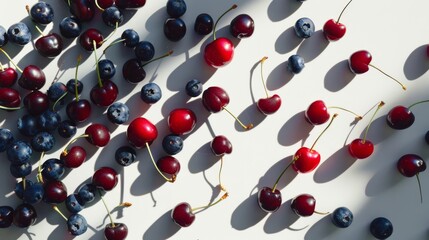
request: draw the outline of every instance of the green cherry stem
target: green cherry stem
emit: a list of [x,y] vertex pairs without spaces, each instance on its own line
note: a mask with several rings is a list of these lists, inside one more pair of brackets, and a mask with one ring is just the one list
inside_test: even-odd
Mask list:
[[68,152],[67,150],[70,145],[71,145],[79,139],[84,138],[90,137],[90,135],[88,134],[83,134],[79,136],[70,141],[64,148],[64,151],[63,149],[62,153],[67,154]]
[[327,108],[330,108],[342,110],[346,112],[348,112],[354,115],[355,115],[355,119],[357,120],[361,120],[363,117],[352,111],[344,108],[343,107],[333,106],[331,106]]
[[104,9],[99,5],[98,0],[96,0],[94,1],[96,6],[100,11],[104,12],[106,10]]
[[148,153],[149,153],[151,159],[154,166],[160,175],[167,181],[173,183],[176,179],[174,175],[170,178],[166,177],[160,170],[157,165],[154,159],[148,142],[146,142],[146,148],[148,149]]
[[37,181],[41,183],[44,183],[42,173],[42,164],[41,164],[43,157],[44,159],[45,153],[46,152],[42,152],[38,162],[38,166]]
[[365,131],[364,136],[362,142],[363,143],[365,143],[370,125],[371,125],[376,114],[382,106],[384,106],[385,103],[382,101],[380,101],[380,102],[377,107],[377,108],[372,116],[368,125]]
[[75,71],[75,80],[74,78],[75,86],[75,98],[76,102],[79,101],[78,86],[78,79],[77,77],[78,73],[78,69],[80,64],[82,60],[82,56],[80,54],[77,59],[77,65]]
[[312,145],[310,149],[311,152],[320,138],[326,131],[331,125],[334,120],[338,115],[336,112],[332,117],[330,122],[329,123],[322,132],[321,132]]
[[241,122],[238,117],[237,117],[230,111],[225,107],[222,107],[222,109],[229,113],[241,126],[243,129],[248,130],[252,129],[253,128],[253,124],[251,123],[246,125]]
[[419,175],[419,173],[417,173],[416,176],[418,183],[419,190],[421,203],[423,203],[423,198],[422,194],[421,183]]
[[118,39],[114,41],[107,46],[103,51],[100,57],[99,57],[97,62],[99,62],[101,59],[105,54],[107,50],[108,49],[114,45],[125,41],[125,39]]
[[119,26],[119,23],[117,22],[116,21],[115,26],[114,30],[102,41],[102,44],[108,41],[108,39],[110,39],[115,33]]
[[371,67],[377,70],[386,76],[390,78],[396,82],[401,86],[403,90],[406,90],[407,89],[405,85],[401,83],[401,82],[385,72],[379,68],[371,64],[367,64]]
[[264,57],[260,60],[261,66],[261,78],[265,93],[267,98],[269,98],[268,90],[267,89],[264,78],[263,73],[263,64],[268,57],[264,56],[266,57]]
[[223,166],[224,161],[222,156],[220,159],[220,167],[218,175],[219,183],[220,188],[221,190],[226,192],[226,189],[222,183],[221,178],[221,174]]
[[99,87],[102,88],[103,86],[103,85],[100,74],[99,69],[98,63],[98,59],[96,51],[96,44],[95,40],[93,40],[94,52],[95,59],[96,63],[96,67],[97,77]]
[[144,63],[142,63],[142,67],[146,66],[147,65],[152,62],[156,61],[165,57],[169,57],[168,56],[172,55],[173,51],[174,50],[170,50],[170,51],[163,55],[159,57],[153,59]]
[[215,23],[213,30],[213,40],[216,40],[216,28],[219,21],[222,17],[232,10],[238,7],[237,6],[235,3],[234,5],[233,5],[219,17]]
[[23,73],[23,70],[16,65],[13,61],[9,54],[1,48],[0,49],[0,50],[7,58],[15,67],[20,73]]
[[115,222],[114,224],[113,217],[111,215],[110,211],[104,199],[100,189],[98,189],[98,192],[102,201],[103,204],[107,212],[108,216],[110,220],[110,223],[112,227],[115,227]]
[[420,101],[412,104],[407,108],[409,109],[413,108],[412,107],[421,103],[424,103],[429,102],[429,100],[422,100],[424,101]]
[[280,180],[284,174],[291,165],[295,163],[295,162],[298,158],[299,157],[294,157],[292,160],[281,173],[276,180],[272,188],[272,192],[274,193]]
[[353,0],[350,0],[345,6],[342,10],[338,18],[336,23],[339,23],[340,21],[340,19],[345,10]]
[[[191,210],[192,213],[197,214],[200,211],[197,210],[202,210],[203,210],[207,208],[215,205],[227,198],[229,195],[229,193],[227,192],[225,193],[216,201],[208,205],[199,207],[193,208]],[[197,213],[196,211],[197,211],[198,211]]]
[[56,205],[52,205],[53,210],[55,210],[64,220],[68,221],[68,219],[59,209]]
[[3,72],[4,70],[3,64],[0,62],[0,72]]
[[[36,25],[34,21],[32,21],[32,22],[34,26],[41,36],[46,36],[42,33],[44,32]],[[27,12],[30,17],[31,17],[30,13],[30,9],[29,5],[26,5],[25,7]]]

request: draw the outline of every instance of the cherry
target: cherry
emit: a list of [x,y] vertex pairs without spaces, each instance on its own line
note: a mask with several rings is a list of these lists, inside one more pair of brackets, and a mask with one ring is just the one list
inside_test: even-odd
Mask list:
[[63,163],[65,167],[70,168],[76,168],[80,166],[86,159],[86,153],[85,149],[79,146],[74,146],[68,150],[67,149],[63,150],[60,156],[60,159]]
[[140,8],[144,6],[146,2],[146,0],[115,0],[115,5],[120,8],[123,9],[135,9]]
[[125,62],[122,69],[122,72],[124,79],[128,81],[129,83],[136,84],[140,82],[145,79],[146,75],[146,72],[143,67],[152,62],[163,58],[169,56],[174,52],[170,51],[164,55],[157,58],[151,60],[147,62],[143,63],[138,59],[137,58],[133,58]]
[[4,206],[0,206],[0,229],[3,228],[7,228],[11,226],[13,222],[13,215],[14,209],[10,206],[2,205]]
[[141,117],[137,117],[139,118],[134,119],[129,125],[127,129],[127,138],[128,140],[134,147],[139,148],[145,147],[145,146],[150,144],[155,140],[158,135],[158,132],[156,126],[151,123],[150,121],[145,118]]
[[372,55],[367,51],[365,50],[361,50],[352,54],[349,59],[349,67],[352,72],[356,74],[361,74],[366,72],[370,69],[368,68],[371,67],[377,70],[386,76],[390,78],[396,82],[401,86],[403,90],[407,90],[406,89],[405,85],[404,85],[396,79],[386,73],[377,67],[371,64],[372,59]]
[[27,65],[29,66],[25,67],[18,81],[19,86],[27,90],[36,90],[41,89],[44,85],[46,81],[46,79],[45,75],[42,70],[38,67],[34,65]]
[[219,38],[216,38],[216,27],[220,19],[227,13],[237,7],[235,4],[225,12],[219,17],[215,23],[213,30],[213,41],[206,45],[204,51],[204,58],[207,64],[215,68],[218,68],[226,65],[231,62],[234,54],[234,46],[231,40],[227,38],[223,37]]
[[369,124],[367,126],[363,139],[358,138],[354,140],[348,145],[348,149],[351,156],[356,158],[359,159],[363,159],[368,157],[372,154],[374,150],[374,146],[372,142],[366,139],[369,128],[372,122],[375,115],[378,111],[384,104],[383,100],[378,104],[377,108],[372,117]]
[[412,107],[418,104],[422,103],[429,102],[429,100],[425,100],[414,103],[408,107],[405,107],[400,105],[395,107],[391,109],[387,115],[386,120],[388,126],[392,128],[397,130],[401,130],[405,129],[409,127],[414,123],[415,119],[415,117],[411,110]]
[[92,177],[92,184],[98,188],[102,189],[105,191],[109,191],[111,190],[117,185],[118,181],[117,173],[113,168],[107,167],[102,167],[97,170],[94,173]]
[[95,9],[93,5],[93,1],[92,0],[66,0],[66,2],[68,1],[69,6],[70,10],[70,13],[75,16],[81,21],[83,22],[87,22],[91,20],[94,16],[95,12]]
[[3,88],[7,87],[11,87],[14,85],[18,78],[18,74],[15,69],[9,67],[7,68],[3,68],[2,64],[0,62],[0,87]]
[[[323,124],[329,120],[330,116],[329,111],[328,113],[328,108],[323,101],[321,100],[317,100],[312,103],[308,107],[305,112],[305,118],[310,124],[315,125],[319,125]],[[343,110],[352,114],[355,115],[356,119],[358,120],[362,119],[362,117],[351,111],[341,107],[330,106],[329,108],[334,108],[338,109]]]
[[346,26],[340,22],[341,17],[345,10],[349,5],[352,1],[353,0],[350,0],[343,9],[340,14],[337,20],[331,19],[326,22],[323,27],[323,31],[325,36],[327,40],[332,41],[336,41],[340,39],[345,35],[346,31]]
[[0,87],[0,108],[3,109],[19,109],[21,103],[21,99],[20,95],[18,91],[12,88],[4,87]]
[[57,56],[62,52],[63,48],[63,41],[60,35],[56,33],[52,33],[47,35],[43,36],[36,40],[35,45],[36,50],[44,57],[53,58]]
[[85,99],[79,99],[81,100],[71,101],[66,107],[66,112],[69,119],[76,123],[80,123],[85,121],[90,117],[91,111],[91,105],[89,101]]
[[96,123],[93,123],[86,128],[84,137],[85,136],[88,142],[94,145],[99,147],[103,147],[107,145],[109,143],[110,139],[110,134],[108,128],[104,125]]
[[94,0],[94,2],[98,8],[105,9],[114,5],[115,4],[115,0]]
[[229,97],[225,90],[219,87],[214,86],[207,88],[203,93],[202,98],[202,102],[204,106],[209,112],[216,113],[222,111],[220,110],[224,110],[226,111],[241,125],[243,129],[248,130],[252,128],[253,128],[253,124],[244,125],[241,121],[226,108],[229,102]]
[[191,207],[188,203],[184,202],[182,202],[175,206],[171,213],[171,217],[175,223],[181,227],[187,227],[191,225],[194,221],[195,219],[195,215],[192,211]]
[[214,137],[210,144],[210,147],[213,153],[217,156],[222,156],[225,154],[230,154],[232,151],[232,145],[230,141],[224,136],[223,135],[219,135]]
[[24,97],[23,102],[25,107],[29,114],[34,115],[39,115],[48,110],[49,106],[49,99],[47,95],[46,94],[36,90],[29,93]]
[[264,79],[262,71],[263,69],[263,64],[268,57],[264,57],[260,60],[261,66],[261,77],[263,86],[266,94],[266,98],[262,98],[258,100],[257,105],[258,109],[264,114],[267,115],[275,113],[280,107],[281,105],[281,99],[279,95],[275,94],[271,96],[269,96]]
[[106,240],[125,240],[128,234],[128,230],[127,226],[123,223],[116,223],[112,224],[108,224],[105,226],[104,233]]
[[18,227],[21,228],[26,228],[32,225],[36,222],[37,218],[37,214],[36,209],[30,204],[26,203],[22,203],[16,207],[13,213],[13,224]]
[[317,211],[315,211],[316,201],[314,197],[312,195],[308,194],[301,194],[292,199],[291,203],[291,207],[294,212],[299,216],[304,217],[310,216],[314,213],[320,214],[324,215],[329,213],[321,213]]
[[254,31],[254,22],[252,18],[247,14],[240,14],[233,19],[230,24],[230,31],[233,36],[240,39],[245,38],[251,37]]
[[[89,51],[95,51],[93,50],[100,48],[103,43],[104,38],[100,31],[94,28],[89,28],[80,35],[79,40],[80,45],[86,50]],[[95,44],[93,44],[94,42],[95,40]]]
[[406,154],[402,156],[398,160],[397,164],[397,168],[400,173],[404,176],[407,177],[411,177],[416,176],[418,182],[420,197],[421,203],[423,200],[421,186],[419,175],[419,173],[425,171],[426,169],[426,164],[422,157],[419,156],[415,154]]
[[180,170],[180,162],[175,158],[171,156],[167,156],[160,158],[156,163],[156,164],[160,171],[164,174],[170,175],[172,177],[170,178],[173,182],[175,181]]
[[44,184],[44,193],[43,200],[48,203],[55,204],[61,203],[65,201],[67,197],[67,189],[63,182],[62,182],[58,180],[51,180],[53,181],[49,181]]
[[192,110],[184,108],[178,108],[171,111],[168,117],[168,124],[170,131],[174,134],[178,135],[182,135],[189,134],[194,128],[196,124],[196,116],[194,112]]
[[258,195],[258,204],[261,209],[269,213],[275,212],[276,211],[280,208],[282,201],[282,197],[281,192],[277,189],[273,189],[269,187],[264,187],[259,190]]

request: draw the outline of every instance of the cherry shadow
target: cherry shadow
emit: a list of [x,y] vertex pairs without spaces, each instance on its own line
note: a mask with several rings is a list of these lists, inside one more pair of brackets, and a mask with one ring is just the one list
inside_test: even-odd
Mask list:
[[419,78],[425,74],[428,71],[429,67],[429,63],[427,58],[426,50],[428,46],[429,45],[425,44],[421,46],[420,46],[411,52],[411,53],[406,60],[404,64],[403,70],[406,78],[409,80],[415,80]]
[[[54,58],[47,58],[40,55],[37,50],[31,50],[33,51],[29,51],[25,56],[23,56],[17,64],[19,65],[17,66],[24,66],[24,68],[21,68],[24,70],[25,67],[29,65],[35,65],[39,67],[39,68],[43,70],[53,59]],[[49,76],[47,72],[45,72],[45,74],[47,77],[47,79],[49,79],[48,76]]]
[[324,87],[328,90],[332,92],[336,92],[344,88],[345,87],[355,78],[356,74],[352,73],[349,69],[349,65],[348,60],[344,60],[334,65],[326,74],[324,80]]
[[233,212],[231,216],[231,226],[235,229],[241,231],[245,230],[252,227],[258,223],[269,214],[258,207],[258,196],[257,198],[258,193],[252,194],[241,203],[238,206]]
[[266,85],[267,89],[271,91],[279,89],[287,84],[294,76],[294,74],[287,70],[287,66],[288,64],[286,60],[285,62],[284,62],[280,64],[271,71],[267,78]]
[[311,225],[310,229],[307,231],[304,237],[305,240],[327,239],[330,239],[330,235],[331,237],[338,229],[338,227],[335,227],[331,220],[330,215],[326,215],[315,223]]
[[[75,44],[70,47],[64,51],[62,53],[59,57],[55,58],[58,59],[57,64],[58,69],[62,72],[69,69],[73,69],[74,72],[77,65],[77,62],[78,56],[81,56],[82,58],[81,62],[85,62],[92,54],[91,53],[93,52],[84,51],[80,45],[79,44]],[[79,80],[82,75],[82,73],[78,73],[78,78]]]
[[272,0],[267,10],[267,13],[270,20],[274,22],[278,22],[283,20],[287,18],[299,9],[298,8],[304,3],[294,0]]
[[301,56],[305,61],[306,63],[310,62],[320,55],[327,47],[329,45],[329,41],[326,39],[322,30],[318,30],[309,38],[303,41],[300,45],[297,51],[297,54]]
[[[367,138],[369,140],[375,145],[380,143],[388,138],[392,135],[397,131],[401,131],[399,130],[395,130],[389,127],[386,122],[386,115],[382,115],[375,119],[373,121],[368,131]],[[360,137],[363,138],[366,130],[366,125],[362,130]]]
[[297,229],[295,229],[291,228],[291,224],[292,225],[299,219],[298,215],[294,213],[290,207],[292,199],[289,199],[289,200],[283,203],[277,211],[269,215],[264,225],[264,232],[268,234],[274,234],[286,229],[297,231]]
[[368,182],[365,191],[365,195],[369,197],[379,196],[380,195],[392,188],[398,184],[402,181],[404,177],[397,171],[396,163],[384,163],[383,165],[379,163],[378,169],[382,169],[374,174]]
[[348,151],[347,146],[343,146],[342,148],[338,149],[335,153],[330,156],[324,161],[322,163],[316,170],[313,176],[314,181],[317,183],[325,183],[335,179],[345,172],[348,169],[356,162],[356,159],[351,157]]
[[[260,124],[261,124],[264,119],[268,116],[260,112],[255,102],[254,104],[249,105],[246,109],[239,114],[238,117],[245,125],[250,124],[252,124],[254,129],[255,128]],[[242,127],[236,120],[234,125],[236,130],[240,132],[252,131],[250,130],[252,129],[247,130]]]
[[305,119],[305,111],[301,111],[290,118],[287,121],[281,128],[278,132],[277,138],[280,145],[285,146],[289,146],[293,145],[299,141],[306,142],[304,141],[308,138],[310,131],[315,127],[308,123]]
[[210,142],[208,142],[204,144],[199,148],[198,148],[190,158],[188,164],[188,168],[191,173],[195,174],[206,170],[210,168],[218,162],[219,157],[215,156],[211,150],[210,147]]
[[143,235],[143,239],[147,239],[160,240],[168,239],[175,235],[181,228],[172,221],[170,214],[171,216],[171,210],[170,210],[166,212],[160,217],[145,231]]
[[296,35],[294,27],[292,26],[287,29],[279,35],[275,42],[275,51],[279,53],[280,54],[285,54],[290,52],[300,45],[300,44],[304,40],[300,38]]

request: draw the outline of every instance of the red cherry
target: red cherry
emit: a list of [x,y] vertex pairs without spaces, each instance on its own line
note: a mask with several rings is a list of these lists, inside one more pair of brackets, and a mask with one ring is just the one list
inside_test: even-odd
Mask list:
[[210,144],[210,147],[213,153],[217,156],[222,156],[225,154],[230,154],[232,151],[232,145],[230,141],[224,136],[223,135],[219,135],[215,137],[214,137]]
[[79,146],[73,146],[70,150],[66,150],[61,153],[60,158],[60,159],[63,163],[65,167],[70,168],[76,168],[80,166],[86,159],[86,153],[85,149]]
[[91,113],[91,105],[89,101],[85,99],[81,99],[76,101],[71,101],[71,102],[67,104],[66,111],[68,118],[72,121],[76,123],[84,122],[85,121],[90,117]]
[[368,140],[359,139],[355,139],[349,144],[348,149],[349,152],[352,157],[359,159],[364,159],[368,157],[372,154],[374,150],[374,146],[372,142]]
[[27,90],[36,90],[41,89],[44,85],[46,81],[46,78],[44,72],[38,67],[34,65],[27,65],[29,66],[25,67],[18,81],[19,86]]
[[191,206],[187,203],[183,202],[175,206],[171,213],[171,217],[175,223],[181,227],[187,227],[191,225],[194,221],[195,219],[195,215],[192,211]]
[[[80,35],[79,40],[80,45],[86,50],[89,51],[93,51],[94,49],[98,49],[103,43],[104,38],[100,31],[94,28],[89,28]],[[95,48],[94,45],[94,41],[95,43]]]
[[86,137],[87,141],[92,144],[99,147],[103,147],[107,145],[109,143],[110,139],[110,133],[107,127],[101,124],[95,123],[92,124],[86,128],[85,133],[89,137]]
[[146,144],[151,144],[156,138],[158,134],[156,126],[151,123],[150,121],[145,118],[141,117],[137,117],[139,118],[134,119],[129,125],[127,129],[127,138],[130,143],[131,144],[135,147],[137,148],[141,148],[146,146]]
[[273,192],[273,189],[268,187],[264,187],[259,190],[258,195],[258,204],[260,208],[266,212],[267,212],[271,213],[276,211],[280,208],[282,201],[282,197],[281,192],[277,189],[276,188]]
[[114,223],[114,225],[110,224],[108,224],[105,226],[104,233],[106,240],[125,240],[128,234],[128,230],[127,226],[123,223]]
[[405,154],[398,160],[397,164],[397,168],[398,170],[403,176],[410,177],[416,176],[418,182],[420,197],[421,203],[423,200],[421,186],[419,175],[419,173],[425,171],[426,169],[426,164],[422,157],[419,156],[415,154]]
[[293,158],[296,159],[293,164],[292,166],[295,171],[302,173],[307,173],[312,171],[319,165],[320,161],[320,154],[316,151],[310,149],[306,147],[302,147],[295,153]]
[[113,189],[116,186],[118,182],[117,172],[112,168],[108,167],[102,167],[95,172],[92,177],[92,184],[97,187],[102,189],[105,191],[109,191]]
[[44,57],[53,58],[57,56],[62,52],[63,48],[63,42],[62,38],[59,34],[53,33],[43,36],[36,40],[35,45],[36,50]]
[[2,70],[0,70],[0,87],[4,88],[5,87],[10,87],[14,85],[18,78],[18,74],[16,70],[12,68],[8,67],[10,68],[5,68]]
[[264,114],[267,115],[275,113],[280,107],[281,105],[281,99],[279,95],[275,94],[273,96],[269,96],[268,93],[263,76],[262,72],[263,68],[263,64],[268,57],[264,57],[260,60],[261,66],[261,78],[264,89],[266,94],[266,98],[262,98],[258,100],[257,105],[258,109]]
[[221,111],[224,107],[228,105],[229,101],[230,101],[229,96],[224,89],[220,88],[221,87],[212,86],[203,91],[202,100],[204,106],[209,112],[216,113]]
[[346,27],[344,24],[337,22],[333,19],[330,19],[324,24],[323,29],[324,34],[327,40],[328,39],[330,41],[336,41],[340,39],[345,35],[346,31]]
[[32,91],[25,96],[23,100],[24,105],[27,111],[32,115],[39,115],[44,112],[49,108],[49,100],[48,95],[39,91]]
[[171,180],[174,182],[180,170],[180,162],[175,158],[171,156],[166,156],[159,159],[156,164],[160,171],[164,174],[170,175],[171,176]]
[[324,123],[328,121],[330,117],[330,114],[328,113],[328,109],[325,104],[322,100],[317,100],[310,104],[306,111],[305,112],[305,118],[310,124],[315,125],[319,125]]
[[95,9],[93,5],[93,1],[91,0],[70,0],[69,2],[70,12],[80,20],[80,21],[85,22],[91,21],[95,13]]
[[113,81],[109,80],[104,80],[101,87],[98,83],[91,89],[90,94],[90,98],[92,102],[98,106],[103,107],[107,107],[111,105],[117,99],[118,93],[118,88],[116,84]]
[[98,4],[98,5],[100,8],[105,9],[114,5],[115,4],[115,0],[94,0],[94,3]]
[[43,200],[48,203],[55,204],[61,203],[65,201],[67,197],[67,189],[63,182],[57,180],[53,180],[44,184],[44,195]]
[[414,115],[408,107],[398,105],[391,109],[387,115],[386,119],[388,126],[392,128],[397,130],[401,130],[405,129],[409,127],[413,124],[415,120],[415,116]]
[[125,9],[135,9],[140,8],[144,6],[146,2],[146,0],[115,0],[115,4],[118,8]]
[[315,198],[312,195],[308,194],[301,194],[292,199],[291,203],[291,207],[294,212],[299,216],[304,217],[311,216],[315,211],[316,202]]
[[194,112],[192,110],[184,108],[178,108],[170,112],[168,119],[168,125],[172,133],[178,135],[182,135],[190,133],[194,128],[196,124],[196,116]]
[[372,60],[372,56],[371,55],[368,51],[364,50],[360,50],[352,54],[349,59],[349,66],[352,72],[356,74],[361,74],[367,72],[369,69],[369,65]]
[[15,108],[20,107],[21,102],[21,98],[19,92],[16,90],[12,88],[8,88],[7,87],[3,88],[0,88],[0,107],[11,108]]

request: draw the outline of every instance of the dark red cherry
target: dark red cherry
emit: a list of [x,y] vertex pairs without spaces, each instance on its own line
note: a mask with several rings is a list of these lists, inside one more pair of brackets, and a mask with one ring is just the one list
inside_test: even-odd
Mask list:
[[109,143],[110,139],[110,133],[107,127],[104,125],[96,123],[93,123],[86,128],[85,133],[89,137],[86,137],[87,141],[92,144],[99,147],[103,147],[105,146]]
[[76,123],[84,122],[86,120],[90,117],[91,113],[91,105],[89,101],[85,99],[81,99],[77,101],[71,101],[71,102],[67,104],[66,111],[68,118],[72,121]]
[[110,224],[108,224],[105,226],[104,233],[106,240],[125,240],[128,234],[128,230],[127,226],[123,223],[114,223],[114,225]]
[[146,144],[151,144],[156,138],[158,134],[156,126],[151,123],[150,121],[145,118],[141,117],[138,117],[131,122],[127,129],[127,138],[130,144],[137,148],[141,148],[146,146]]
[[7,87],[3,88],[0,88],[0,106],[5,107],[11,108],[20,107],[21,102],[21,98],[19,92],[16,90],[12,88],[8,88]]
[[30,115],[39,115],[44,112],[49,108],[49,99],[47,95],[47,94],[41,92],[36,90],[29,93],[25,96],[23,100],[24,106]]
[[79,40],[80,45],[86,50],[89,51],[93,51],[94,49],[94,40],[96,44],[96,49],[98,49],[103,43],[104,38],[100,31],[94,28],[89,28],[80,35]]
[[361,74],[367,72],[369,69],[369,65],[372,59],[372,57],[370,53],[368,51],[364,50],[360,50],[352,54],[349,59],[349,66],[352,72],[356,74]]
[[191,225],[194,221],[195,219],[195,215],[192,211],[191,207],[188,203],[182,202],[175,206],[171,213],[171,217],[174,222],[181,227],[187,227]]
[[64,167],[71,168],[76,168],[80,166],[86,159],[86,153],[85,149],[79,146],[74,146],[67,150],[63,151],[60,156],[60,160],[64,163]]
[[257,105],[258,109],[264,114],[267,115],[275,113],[280,107],[281,105],[281,99],[279,95],[275,94],[270,97],[258,99]]
[[98,83],[91,89],[90,94],[90,98],[92,102],[98,106],[103,107],[107,107],[111,105],[116,99],[118,95],[118,88],[116,84],[113,81],[109,80],[104,80],[101,87]]
[[214,113],[220,112],[224,107],[228,105],[230,100],[228,95],[224,89],[223,89],[219,87],[213,86],[208,88],[203,92],[202,99],[203,104],[208,111]]
[[49,181],[44,184],[44,193],[43,200],[48,203],[55,204],[61,203],[65,201],[67,197],[67,189],[63,182],[56,180],[51,180],[53,181]]
[[196,116],[194,112],[192,110],[184,108],[178,108],[171,111],[168,117],[168,124],[170,131],[174,134],[178,135],[182,135],[190,133],[194,128],[196,124]]
[[29,66],[25,67],[18,81],[19,86],[27,90],[36,90],[41,89],[44,85],[46,81],[46,78],[44,72],[38,67],[34,65],[27,65]]
[[102,167],[95,172],[92,177],[92,184],[97,187],[102,189],[105,191],[109,191],[113,189],[116,186],[118,182],[117,172],[112,168],[108,167]]
[[57,56],[62,52],[63,48],[63,42],[62,37],[58,34],[54,33],[50,33],[50,34],[43,36],[36,40],[35,45],[36,50],[44,57],[53,58]]
[[8,67],[10,68],[5,68],[2,70],[0,70],[0,87],[4,88],[5,87],[11,87],[14,85],[18,78],[18,74],[15,69]]
[[230,154],[232,151],[232,145],[230,141],[224,136],[223,135],[219,135],[214,137],[210,144],[210,147],[213,153],[217,156],[221,156],[225,154]]
[[13,215],[13,224],[18,227],[21,228],[26,228],[32,225],[36,222],[37,218],[37,213],[35,209],[32,205],[26,203],[22,203],[15,208]]
[[293,158],[296,159],[292,165],[293,169],[298,172],[303,173],[307,173],[312,171],[319,165],[320,161],[320,154],[316,151],[314,149],[310,149],[306,147],[301,147],[295,154]]
[[418,155],[414,154],[405,154],[398,160],[397,164],[397,168],[401,174],[407,177],[412,177],[426,170],[426,164],[422,157]]
[[[70,5],[70,13],[75,16],[82,22],[86,22],[90,21],[94,17],[95,11],[95,7],[93,3],[93,0],[71,0],[69,1]],[[68,0],[65,1],[68,2]]]
[[374,146],[372,142],[368,140],[358,139],[354,139],[348,146],[348,150],[351,156],[358,159],[364,159],[368,157],[372,154],[374,150]]
[[134,58],[133,58],[124,63],[122,70],[122,72],[124,79],[128,81],[129,83],[136,84],[141,81],[145,79],[146,75],[146,73],[142,65],[138,59]]
[[404,106],[397,106],[393,108],[392,108],[387,115],[386,121],[387,121],[388,126],[394,129],[399,130],[405,129],[409,127],[413,124],[415,120],[415,116],[414,115],[409,108],[408,108]]
[[258,195],[258,204],[260,208],[266,212],[272,213],[273,212],[277,211],[280,207],[282,203],[282,197],[281,192],[277,189],[276,188],[273,192],[273,189],[268,187],[264,187],[259,190]]
[[144,6],[146,2],[146,0],[115,0],[115,4],[118,8],[125,9],[135,9],[140,8]]
[[324,123],[328,121],[330,117],[330,114],[328,113],[328,109],[325,104],[322,100],[317,100],[312,103],[309,106],[305,112],[305,118],[310,124],[315,125],[319,125]]
[[177,178],[176,177],[180,170],[180,162],[175,158],[171,156],[165,156],[161,158],[156,162],[157,166],[162,173],[166,174],[171,176],[172,181],[173,181]]
[[308,194],[301,194],[292,199],[291,203],[291,207],[294,212],[299,216],[304,217],[311,216],[315,211],[316,200],[315,199],[312,195]]
[[103,9],[105,9],[114,5],[115,4],[115,0],[94,0],[94,2],[96,1],[99,6]]
[[13,222],[13,218],[14,210],[11,206],[7,206],[3,205],[4,206],[0,206],[0,229],[5,228],[7,228],[11,226]]
[[240,14],[233,19],[230,24],[230,31],[233,36],[240,39],[249,37],[253,35],[255,25],[253,19],[247,14]]

